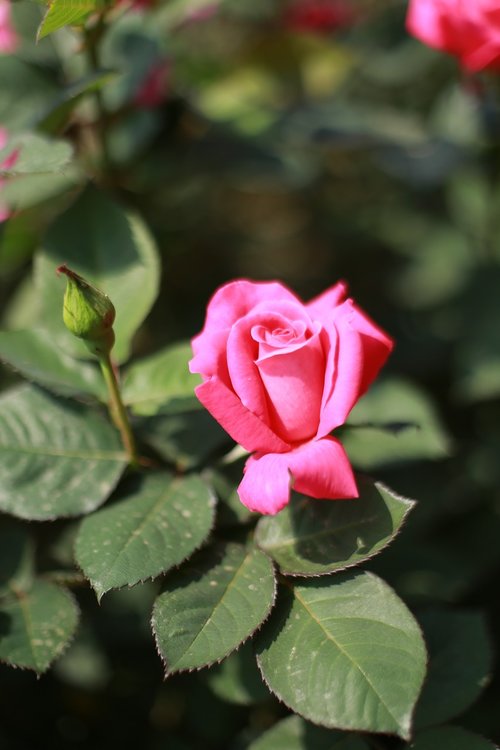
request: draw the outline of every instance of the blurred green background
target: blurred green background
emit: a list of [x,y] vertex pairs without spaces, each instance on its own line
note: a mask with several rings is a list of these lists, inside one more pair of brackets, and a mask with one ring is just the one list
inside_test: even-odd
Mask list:
[[[378,385],[354,412],[351,421],[363,428],[344,428],[345,444],[356,466],[420,502],[399,539],[373,565],[417,613],[442,608],[484,612],[487,631],[498,640],[500,553],[500,120],[498,79],[486,76],[467,80],[452,60],[410,40],[404,29],[405,3],[396,0],[350,1],[350,23],[312,24],[293,20],[290,2],[271,0],[171,1],[140,12],[123,5],[102,41],[101,67],[112,73],[102,91],[108,114],[110,169],[98,169],[93,103],[68,92],[72,83],[89,72],[77,33],[66,29],[34,45],[41,10],[25,0],[14,4],[14,21],[23,41],[16,54],[0,57],[0,123],[12,131],[36,127],[71,140],[81,161],[55,176],[26,176],[4,188],[17,211],[0,229],[0,303],[3,329],[26,327],[36,315],[29,267],[47,227],[74,198],[86,176],[122,203],[141,212],[155,237],[162,255],[161,296],[136,338],[134,354],[145,355],[170,342],[191,337],[202,327],[206,302],[219,284],[234,278],[281,279],[306,300],[343,278],[357,301],[398,343]],[[156,586],[110,593],[99,608],[91,591],[77,592],[85,616],[78,637],[51,673],[40,679],[1,666],[0,747],[4,750],[81,747],[186,750],[237,749],[287,711],[256,686],[252,672],[238,679],[239,662],[214,672],[174,677],[164,683],[147,624]],[[495,679],[459,723],[500,742],[500,683]],[[152,74],[159,84],[152,102],[140,97]],[[0,383],[6,388],[16,377],[2,368]],[[381,419],[392,426],[389,434],[376,432]]]

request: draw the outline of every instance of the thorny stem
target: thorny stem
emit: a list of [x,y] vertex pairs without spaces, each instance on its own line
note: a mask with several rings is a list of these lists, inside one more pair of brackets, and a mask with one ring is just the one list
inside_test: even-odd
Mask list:
[[109,409],[112,419],[119,431],[131,466],[135,468],[139,467],[139,460],[134,436],[131,427],[128,415],[122,400],[115,370],[109,354],[104,354],[99,357],[101,369],[108,389],[109,397]]

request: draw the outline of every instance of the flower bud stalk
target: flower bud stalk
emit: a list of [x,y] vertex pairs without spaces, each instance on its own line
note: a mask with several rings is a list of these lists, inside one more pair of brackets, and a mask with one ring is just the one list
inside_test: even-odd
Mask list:
[[98,358],[109,396],[108,408],[112,419],[120,434],[131,465],[135,467],[139,464],[135,442],[128,415],[122,399],[117,374],[117,369],[112,361],[110,353],[115,341],[113,326],[115,318],[115,309],[109,297],[66,266],[62,265],[57,269],[57,273],[63,273],[67,278],[67,286],[64,299],[63,319],[67,329],[77,337],[83,340],[89,350]]

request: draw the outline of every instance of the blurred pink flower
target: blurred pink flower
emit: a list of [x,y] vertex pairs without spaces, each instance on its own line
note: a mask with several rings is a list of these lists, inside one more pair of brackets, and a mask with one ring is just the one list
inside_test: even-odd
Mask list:
[[151,67],[142,82],[141,85],[134,98],[134,103],[137,107],[147,109],[154,108],[158,106],[165,100],[168,95],[171,70],[171,65],[170,61],[160,61]]
[[345,0],[296,0],[286,8],[284,16],[284,23],[286,27],[296,31],[305,32],[328,33],[352,24],[355,18],[355,14],[350,4]]
[[500,5],[498,0],[410,0],[406,21],[407,31],[425,44],[436,49],[455,55],[466,69],[474,72],[486,69],[500,70]]
[[[7,170],[13,167],[19,155],[19,151],[15,148],[0,164],[0,170]],[[0,177],[0,222],[4,221],[9,217],[11,213],[8,207],[1,199],[1,195],[3,187],[7,179]],[[8,141],[8,132],[2,127],[0,127],[0,150],[2,150],[6,145]]]
[[0,0],[0,53],[12,53],[18,47],[18,38],[11,21],[11,9],[10,0]]

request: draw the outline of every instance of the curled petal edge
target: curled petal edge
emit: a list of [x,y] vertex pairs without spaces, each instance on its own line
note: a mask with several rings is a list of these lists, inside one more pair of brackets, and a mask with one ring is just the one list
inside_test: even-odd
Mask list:
[[270,515],[278,513],[289,502],[291,488],[316,499],[342,499],[355,498],[359,495],[352,468],[342,445],[336,438],[327,437],[320,440],[313,440],[285,453],[262,453],[250,457],[247,462],[243,479],[238,488],[239,497],[243,504],[251,510]]

